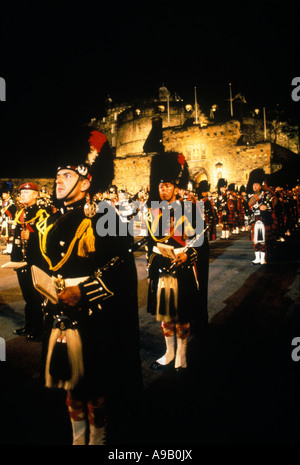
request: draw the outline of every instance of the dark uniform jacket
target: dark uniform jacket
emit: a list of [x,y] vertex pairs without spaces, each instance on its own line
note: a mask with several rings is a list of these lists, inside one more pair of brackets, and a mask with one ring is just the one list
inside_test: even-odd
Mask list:
[[[46,332],[50,332],[54,317],[60,312],[78,322],[83,345],[83,350],[85,374],[82,386],[78,386],[79,390],[83,388],[91,398],[118,392],[121,399],[123,392],[133,396],[140,387],[140,377],[138,331],[137,276],[133,254],[130,248],[131,238],[118,236],[117,231],[112,235],[100,236],[97,232],[97,223],[105,218],[106,212],[118,223],[114,209],[105,202],[107,210],[90,218],[86,218],[83,207],[86,200],[82,200],[50,216],[40,223],[41,249],[48,273],[63,279],[84,278],[80,286],[82,298],[76,307],[63,307],[59,305],[48,304],[46,310]],[[114,258],[120,259],[114,266],[109,265],[100,277],[97,273]],[[101,297],[105,292],[105,286],[113,295],[105,300]]]
[[[33,264],[40,266],[42,266],[43,261],[39,249],[39,236],[36,228],[36,224],[45,211],[35,204],[25,208],[23,207],[15,214],[15,224],[13,240],[13,246],[11,256],[11,260],[15,262],[26,261],[30,267]],[[23,229],[29,231],[29,238],[26,242],[21,239],[21,233]]]
[[[147,249],[147,261],[149,280],[148,300],[147,311],[152,314],[158,316],[158,319],[163,319],[167,312],[164,306],[163,293],[159,303],[157,300],[157,291],[162,273],[172,274],[177,278],[178,288],[178,299],[177,312],[170,307],[170,313],[179,324],[184,324],[190,321],[196,308],[199,308],[199,289],[197,260],[200,247],[189,247],[186,251],[189,259],[184,264],[169,271],[171,264],[171,259],[164,256],[159,251],[160,244],[174,247],[174,249],[184,249],[187,244],[188,234],[193,237],[195,233],[190,215],[187,219],[184,214],[183,203],[175,202],[173,204],[165,207],[149,210],[147,217],[148,234]],[[165,209],[169,209],[170,215],[170,221],[165,223],[164,219]],[[194,204],[190,203],[194,211]],[[191,218],[196,218],[193,214]]]

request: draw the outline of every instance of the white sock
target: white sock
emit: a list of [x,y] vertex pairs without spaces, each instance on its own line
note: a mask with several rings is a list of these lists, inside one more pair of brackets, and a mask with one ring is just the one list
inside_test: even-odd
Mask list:
[[261,257],[260,259],[261,253],[262,252],[257,251],[259,252],[255,252],[255,260],[252,261],[252,263],[261,263]]
[[267,263],[265,259],[265,252],[261,252],[260,257],[260,262],[261,264],[265,264]]
[[86,445],[86,434],[87,424],[85,419],[77,421],[71,420],[73,435],[73,445]]
[[105,426],[101,427],[95,427],[94,425],[90,425],[90,432],[89,441],[89,445],[106,445],[106,430]]
[[170,363],[174,358],[175,354],[175,336],[173,335],[173,336],[165,337],[166,347],[167,349],[165,354],[160,358],[156,361],[161,365],[166,365]]
[[175,368],[180,368],[178,367],[186,368],[187,366],[186,356],[187,346],[187,338],[183,339],[181,339],[177,338],[177,346],[175,362]]

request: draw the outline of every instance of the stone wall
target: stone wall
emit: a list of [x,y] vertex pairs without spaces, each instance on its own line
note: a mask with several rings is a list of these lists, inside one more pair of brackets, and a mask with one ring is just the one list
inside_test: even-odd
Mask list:
[[149,176],[150,170],[151,156],[147,156],[142,156],[128,157],[117,159],[116,162],[115,175],[114,184],[118,186],[119,189],[126,189],[130,194],[134,194],[138,192],[141,188],[146,188],[149,184]]
[[222,125],[214,125],[201,128],[197,126],[184,129],[172,128],[164,131],[164,145],[167,150],[173,150],[181,152],[185,155],[188,162],[192,179],[196,185],[203,179],[207,179],[210,184],[212,189],[214,189],[220,177],[224,177],[230,183],[232,182],[240,186],[247,184],[249,173],[256,168],[264,168],[265,172],[269,175],[271,164],[271,144],[267,143],[258,144],[254,146],[249,146],[239,145],[239,141],[241,137],[240,124],[238,121],[231,121]]
[[[239,186],[247,184],[249,173],[256,168],[263,168],[268,175],[271,171],[271,163],[272,151],[270,143],[263,143],[252,146],[239,145],[240,129],[238,122],[231,122],[224,125],[210,126],[203,128],[195,126],[184,129],[180,127],[174,128],[164,128],[163,133],[163,140],[166,150],[175,150],[183,153],[188,161],[191,177],[195,187],[203,179],[207,179],[211,185],[211,189],[215,188],[220,177],[227,178],[228,184],[232,182]],[[114,184],[120,189],[126,189],[129,193],[134,194],[142,188],[149,186],[151,155],[142,154],[133,155],[116,158]],[[41,188],[45,188],[48,194],[52,191],[54,179],[30,178],[12,180],[16,192],[21,184],[27,181],[35,182]]]
[[1,178],[0,181],[8,181],[12,182],[13,186],[13,196],[17,196],[18,194],[18,190],[21,185],[27,182],[32,182],[36,184],[37,184],[40,189],[40,191],[45,190],[46,194],[51,194],[53,189],[54,182],[54,178]]

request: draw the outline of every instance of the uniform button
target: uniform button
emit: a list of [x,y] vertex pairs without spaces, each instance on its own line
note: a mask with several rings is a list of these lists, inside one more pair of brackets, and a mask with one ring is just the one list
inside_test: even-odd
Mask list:
[[63,241],[61,241],[59,242],[60,246],[64,246],[65,244],[65,242]]
[[64,257],[65,255],[65,253],[61,253],[61,256]]

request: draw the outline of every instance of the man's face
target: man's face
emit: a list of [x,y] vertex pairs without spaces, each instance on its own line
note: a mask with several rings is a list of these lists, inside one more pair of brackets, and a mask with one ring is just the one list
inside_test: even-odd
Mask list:
[[174,186],[174,184],[166,182],[167,183],[160,183],[159,186],[159,195],[161,200],[171,203],[176,200],[176,197],[179,191],[179,189],[178,188]]
[[7,193],[3,192],[2,195],[3,200],[5,201],[9,199],[10,197],[10,193]]
[[28,189],[21,189],[20,194],[20,202],[26,206],[30,206],[36,203],[37,198],[38,196],[38,192],[34,190]]
[[[58,200],[63,200],[66,206],[67,205],[81,199],[85,196],[86,187],[90,186],[89,185],[89,181],[85,180],[79,181],[78,182],[79,176],[75,171],[67,169],[63,169],[57,172],[56,179],[56,196]],[[84,185],[88,182],[87,186]]]
[[256,193],[260,191],[261,187],[262,186],[258,183],[253,183],[253,192]]

